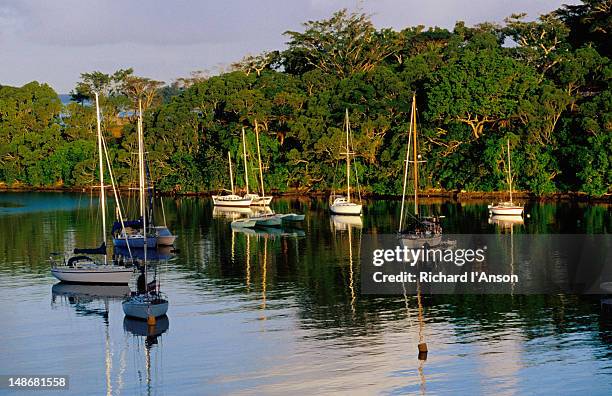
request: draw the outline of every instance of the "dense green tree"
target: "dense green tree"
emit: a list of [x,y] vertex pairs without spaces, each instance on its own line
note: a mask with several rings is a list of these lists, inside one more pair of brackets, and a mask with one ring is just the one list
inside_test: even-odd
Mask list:
[[376,28],[367,15],[340,10],[327,19],[306,22],[302,31],[289,31],[287,49],[246,56],[227,71],[214,76],[198,71],[163,88],[160,82],[134,74],[131,68],[108,74],[98,71],[83,73],[71,96],[74,101],[64,106],[50,87],[33,82],[20,88],[0,86],[0,183],[11,185],[52,186],[85,186],[96,180],[95,151],[96,118],[92,102],[92,92],[99,92],[103,131],[119,183],[126,185],[136,181],[136,119],[139,98],[143,105],[145,143],[153,181],[159,189],[180,193],[214,191],[229,187],[227,153],[231,152],[237,188],[245,189],[244,159],[241,130],[245,129],[250,189],[259,188],[256,136],[257,125],[266,191],[327,191],[345,183],[343,165],[346,140],[343,127],[346,109],[351,123],[356,172],[365,193],[400,194],[412,97],[416,94],[422,189],[490,191],[507,189],[505,145],[510,139],[515,188],[543,194],[559,191],[582,191],[595,196],[612,192],[612,101],[609,26],[609,0],[586,0],[580,5],[564,6],[533,21],[526,21],[523,14],[513,14],[501,26],[486,22],[472,27],[458,21],[453,30],[415,26],[398,30]]
[[513,118],[518,116],[519,103],[531,95],[536,85],[536,80],[532,69],[506,55],[499,49],[485,49],[478,51],[466,48],[459,56],[443,67],[434,75],[428,86],[428,117],[439,120],[445,123],[453,121],[467,124],[471,128],[474,138],[478,138],[483,134],[485,126],[506,122]]

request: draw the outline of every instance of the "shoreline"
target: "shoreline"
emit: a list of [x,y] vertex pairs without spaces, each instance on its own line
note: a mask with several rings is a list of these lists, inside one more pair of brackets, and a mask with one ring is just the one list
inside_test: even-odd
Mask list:
[[[504,200],[508,198],[508,192],[504,191],[487,192],[477,191],[452,191],[432,190],[419,192],[418,196],[422,199],[441,199],[455,202],[493,200]],[[591,196],[582,192],[563,192],[540,195],[524,191],[513,192],[513,197],[518,200],[535,201],[541,202],[564,201],[603,203],[612,204],[612,194],[606,194],[599,197]],[[11,187],[1,186],[0,193],[11,192],[33,192],[42,193],[46,192],[73,193],[97,193],[97,187]],[[329,196],[332,191],[315,191],[305,192],[296,189],[284,192],[273,191],[269,194],[279,197],[307,197],[312,198]],[[169,197],[211,197],[215,192],[185,192],[181,193],[171,192],[159,192],[159,195]],[[401,195],[379,194],[362,194],[364,199],[375,199],[396,200],[400,199]],[[120,191],[128,190],[122,187]]]

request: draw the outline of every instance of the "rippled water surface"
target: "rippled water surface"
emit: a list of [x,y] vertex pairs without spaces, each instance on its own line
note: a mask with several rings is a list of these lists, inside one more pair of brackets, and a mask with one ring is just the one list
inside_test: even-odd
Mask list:
[[[159,321],[154,332],[143,323],[124,318],[120,303],[125,287],[100,287],[94,291],[58,284],[49,272],[48,254],[99,244],[100,217],[95,196],[74,194],[0,193],[0,312],[2,320],[2,340],[0,344],[0,374],[69,374],[71,394],[141,394],[306,393],[351,392],[393,394],[418,393],[443,394],[574,394],[582,390],[592,394],[612,394],[612,320],[601,312],[600,297],[560,296],[424,296],[422,327],[418,320],[415,296],[369,297],[359,295],[359,241],[363,234],[392,232],[396,229],[400,203],[392,201],[369,202],[361,224],[349,224],[341,219],[330,220],[323,201],[303,199],[279,199],[272,205],[277,211],[307,213],[302,228],[275,233],[244,234],[230,231],[231,214],[213,210],[210,200],[197,198],[165,199],[164,210],[170,228],[179,235],[174,253],[155,267],[170,302],[168,317]],[[512,229],[517,233],[610,233],[612,220],[608,206],[564,203],[552,204],[528,204],[529,219]],[[492,233],[508,231],[487,221],[486,204],[431,203],[424,205],[422,211],[446,215],[444,230],[450,233]],[[419,335],[427,342],[430,351],[426,362],[416,359]],[[159,203],[155,215],[162,217]]]

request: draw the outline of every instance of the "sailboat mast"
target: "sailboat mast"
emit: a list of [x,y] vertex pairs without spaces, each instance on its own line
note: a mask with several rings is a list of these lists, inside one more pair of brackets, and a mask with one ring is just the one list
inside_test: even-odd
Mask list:
[[139,184],[140,199],[140,203],[141,215],[143,223],[144,243],[146,248],[147,240],[147,219],[145,207],[145,179],[144,156],[144,151],[142,113],[142,102],[139,97],[138,107],[139,105],[138,134],[139,160],[139,175],[140,179]]
[[263,198],[265,196],[264,185],[261,156],[259,140],[258,133],[258,124],[256,119],[255,122],[255,128],[256,136],[257,148],[258,156],[259,170],[261,186],[261,192]]
[[407,182],[409,162],[409,157],[411,145],[412,117],[412,112],[411,114],[409,127],[408,134],[408,142],[406,150],[406,157],[405,162],[403,183],[402,198],[400,214],[400,219],[398,232],[401,232],[403,228],[404,211],[406,191],[407,187]]
[[[97,130],[99,161],[100,185],[100,200],[102,216],[103,231],[102,232],[102,240],[105,244],[106,240],[106,209],[104,183],[103,160],[103,154],[101,126],[100,118],[99,101],[98,93],[95,91],[96,109]],[[105,255],[105,264],[106,262],[106,253]]]
[[414,187],[414,214],[418,216],[418,171],[417,142],[416,115],[416,96],[417,95],[413,94],[412,111],[412,117],[411,122],[413,129],[413,157],[414,165],[413,169]]
[[228,155],[229,169],[230,175],[231,191],[233,195],[234,193],[234,186],[232,169],[231,154],[228,150]]
[[512,192],[512,184],[511,165],[511,159],[510,152],[509,139],[507,139],[508,162],[508,179],[509,187],[510,199],[510,203],[514,202],[513,201]]
[[347,202],[350,202],[350,162],[349,141],[349,132],[350,128],[349,123],[349,118],[348,109],[345,109],[345,113],[346,133],[346,150],[347,172]]
[[246,151],[245,134],[245,130],[243,126],[242,129],[242,135],[243,147],[244,167],[245,176],[246,188],[246,194],[249,194],[249,182],[247,164],[247,155]]

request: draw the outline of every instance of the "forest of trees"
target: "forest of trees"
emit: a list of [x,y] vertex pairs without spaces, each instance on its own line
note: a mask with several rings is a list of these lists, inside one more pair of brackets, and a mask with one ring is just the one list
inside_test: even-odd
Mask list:
[[[254,124],[258,121],[267,188],[273,191],[326,191],[344,182],[342,168],[344,135],[342,130],[345,108],[349,111],[360,183],[365,194],[400,194],[412,94],[416,92],[420,151],[426,161],[421,168],[423,190],[497,191],[506,189],[504,146],[510,139],[515,188],[541,195],[555,192],[580,191],[596,197],[612,192],[612,72],[611,53],[612,1],[584,0],[583,4],[566,6],[529,22],[521,13],[508,17],[503,25],[487,23],[469,27],[458,21],[453,30],[415,26],[399,31],[375,28],[367,15],[340,10],[328,19],[306,22],[301,32],[286,32],[287,49],[245,57],[228,71],[214,76],[196,73],[169,85],[134,75],[130,68],[110,74],[98,72],[84,73],[72,93],[72,101],[64,106],[50,85],[32,82],[19,88],[0,85],[0,187],[59,187],[90,186],[96,178],[95,111],[91,104],[92,91],[101,93],[104,130],[118,180],[124,185],[134,181],[136,141],[136,100],[144,99],[145,138],[152,175],[158,189],[179,193],[217,191],[229,186],[227,152],[231,150],[235,165],[242,163],[241,127],[247,127],[248,162],[256,165]],[[236,166],[238,184],[243,183],[242,166]],[[253,187],[257,172],[250,172]]]

